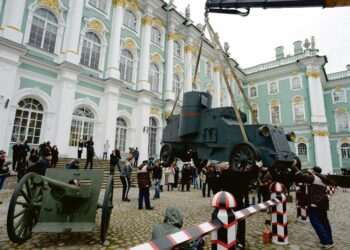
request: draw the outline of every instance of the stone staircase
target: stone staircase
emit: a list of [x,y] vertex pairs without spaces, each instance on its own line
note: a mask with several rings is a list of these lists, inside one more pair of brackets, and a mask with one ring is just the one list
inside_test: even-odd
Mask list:
[[[106,187],[109,176],[109,160],[98,160],[94,159],[93,171],[94,170],[102,169],[104,172],[104,178],[102,186],[102,189]],[[57,168],[64,168],[66,164],[72,160],[74,160],[71,158],[59,158],[59,160],[57,164]],[[114,188],[121,188],[122,186],[121,180],[120,180],[118,171],[116,171],[114,175]],[[135,168],[132,173],[132,186],[137,186],[137,172]],[[80,169],[84,169],[86,161],[86,159],[81,159],[80,162]],[[124,163],[125,162],[120,161],[120,165],[121,167]]]

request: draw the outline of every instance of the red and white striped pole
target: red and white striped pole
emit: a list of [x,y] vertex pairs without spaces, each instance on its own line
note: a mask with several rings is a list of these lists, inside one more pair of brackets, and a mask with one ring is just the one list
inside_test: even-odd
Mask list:
[[272,233],[272,243],[279,245],[287,245],[288,243],[288,233],[287,226],[288,222],[287,215],[287,209],[286,202],[285,189],[284,185],[278,182],[273,182],[270,187],[271,195],[271,199],[277,198],[280,202],[277,205],[272,207],[271,215]]
[[307,206],[302,206],[298,205],[298,201],[300,197],[301,193],[306,187],[302,184],[304,183],[296,183],[296,198],[297,216],[297,221],[300,222],[305,223],[309,222],[309,218],[307,212]]
[[236,243],[236,225],[237,223],[233,209],[237,205],[235,200],[233,196],[229,193],[224,191],[222,191],[215,194],[211,202],[211,205],[216,208],[212,214],[212,220],[218,219],[224,224],[219,230],[211,232],[212,246],[213,250],[235,249]]

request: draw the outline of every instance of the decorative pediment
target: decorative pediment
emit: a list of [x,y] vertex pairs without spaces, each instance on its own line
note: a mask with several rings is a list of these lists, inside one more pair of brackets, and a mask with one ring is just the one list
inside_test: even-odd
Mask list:
[[299,137],[294,141],[297,143],[306,143],[306,139],[303,137]]
[[129,39],[124,40],[123,45],[123,47],[128,48],[126,49],[134,50],[136,49],[136,45],[134,41],[133,40],[129,38]]
[[153,54],[151,58],[152,60],[152,62],[157,62],[157,63],[161,62],[161,56],[158,54]]
[[94,19],[90,21],[88,25],[88,28],[96,31],[101,34],[103,34],[107,31],[105,27],[101,21],[97,19]]
[[152,107],[150,111],[150,114],[158,116],[160,116],[160,110],[156,108]]
[[342,107],[336,109],[336,113],[345,113],[346,111],[346,109]]
[[207,92],[212,93],[212,92],[214,88],[213,89],[213,84],[209,83],[209,85],[208,83],[206,88]]
[[280,104],[278,100],[272,100],[270,103],[271,107],[276,107],[280,105],[278,104]]
[[175,73],[179,74],[183,73],[183,69],[178,63],[176,66],[175,64],[174,71]]
[[53,9],[58,12],[61,10],[61,7],[58,1],[59,0],[40,0],[39,2],[40,4],[45,5],[52,9]]
[[128,4],[127,4],[130,9],[137,12],[140,12],[140,9],[136,1],[132,0],[133,1],[128,1]]
[[296,104],[302,104],[303,102],[303,98],[300,96],[296,96],[295,98],[294,96],[293,103]]
[[153,19],[153,25],[154,25],[161,29],[164,27],[163,21],[161,19],[157,18],[155,19]]

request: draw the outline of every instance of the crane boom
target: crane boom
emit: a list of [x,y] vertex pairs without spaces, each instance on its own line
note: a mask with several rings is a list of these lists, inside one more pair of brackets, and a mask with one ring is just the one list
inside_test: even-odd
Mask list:
[[324,7],[322,8],[335,7],[350,6],[350,0],[207,0],[206,5],[208,12],[216,13],[220,13],[237,14],[237,9],[243,8],[247,9],[254,8],[287,8],[310,7]]

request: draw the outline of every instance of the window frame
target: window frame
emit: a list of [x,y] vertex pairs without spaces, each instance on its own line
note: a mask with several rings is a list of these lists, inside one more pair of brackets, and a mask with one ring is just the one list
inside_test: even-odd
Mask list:
[[[119,68],[120,72],[120,79],[131,83],[133,82],[134,68],[134,61],[135,61],[133,53],[129,50],[125,48],[123,48],[121,52]],[[126,61],[124,68],[125,66],[125,75],[127,75],[128,69],[128,63],[131,63],[132,68],[131,69],[131,77],[130,81],[127,79],[123,79],[122,77],[122,73],[121,69],[122,59],[124,59],[125,57],[125,63]],[[123,51],[124,51],[128,52],[131,56],[131,59],[123,55]]]
[[[272,103],[269,104],[270,121],[271,124],[274,125],[280,125],[282,124],[281,113],[281,105],[279,101],[278,101],[276,105],[272,105]],[[278,120],[279,118],[279,123],[273,123],[273,112],[272,112],[273,110],[272,109],[277,107],[278,109],[279,115]]]
[[[27,41],[28,45],[46,52],[46,53],[53,54],[57,54],[58,46],[60,46],[59,42],[58,44],[60,32],[60,25],[59,18],[54,11],[48,8],[45,8],[40,6],[33,11],[33,13],[30,20],[29,18],[30,23],[28,31],[28,37]],[[32,31],[34,23],[35,18],[39,20],[44,22],[44,24],[42,36],[40,44],[40,46],[35,45],[35,41],[32,45],[31,41]],[[55,27],[56,29],[55,37],[54,42],[53,51],[44,48],[46,37],[47,39],[48,28],[47,30],[48,24]],[[56,19],[56,23],[55,23],[51,21],[47,18],[45,20],[42,16],[38,16],[40,15],[35,12],[42,10],[46,11],[51,14]]]
[[[124,14],[122,26],[135,33],[139,33],[139,18],[137,14],[133,11],[127,8],[126,8],[124,12]],[[130,12],[135,18],[135,29],[134,29],[128,25],[125,24],[125,18],[127,17],[127,13]]]
[[[298,156],[307,157],[308,155],[308,148],[306,143],[302,142],[301,142],[297,144],[297,154]],[[301,148],[301,146],[305,146],[305,148]]]
[[[116,122],[116,129],[115,144],[115,148],[120,150],[120,152],[127,152],[128,130],[128,124],[126,120],[122,117],[117,117]],[[122,125],[118,124],[118,120],[124,122],[125,126],[120,126]],[[124,147],[122,150],[121,146],[122,142],[124,143],[123,147]],[[124,137],[122,140],[121,135],[124,135]]]
[[[345,111],[344,112],[336,111],[335,112],[335,118],[336,132],[348,132],[350,128],[349,113]],[[345,119],[342,121],[341,122],[343,123],[340,123],[340,118],[345,118],[345,116],[346,116],[347,122],[347,126],[348,127],[344,128],[340,126],[345,124],[344,121]],[[340,117],[342,114],[344,117]]]
[[[182,53],[182,46],[180,42],[175,40],[174,39],[173,48],[173,55],[178,58],[181,59],[183,58]],[[178,53],[174,53],[178,51],[180,53],[176,54]],[[177,44],[177,46],[174,45]],[[177,48],[179,49],[176,49]]]
[[[69,137],[69,147],[75,147],[78,145],[79,139],[86,140],[90,137],[93,137],[96,125],[96,117],[92,109],[89,107],[85,105],[81,105],[74,108],[72,115],[70,130]],[[84,113],[88,110],[92,117],[88,117],[74,114],[79,110],[77,109],[84,109]],[[73,132],[73,125],[75,129]],[[74,138],[75,136],[76,134],[76,138]]]
[[[271,95],[275,95],[279,93],[279,85],[277,79],[276,81],[270,82],[268,85],[268,94]],[[275,83],[276,85],[276,92],[272,93],[271,90],[271,85]]]
[[[100,36],[95,32],[89,30],[87,31],[86,31],[81,41],[82,41],[80,55],[80,59],[79,64],[80,64],[94,70],[101,70],[103,63],[103,54],[104,52],[102,40]],[[92,61],[92,57],[94,45],[96,46],[97,44],[99,47],[99,52],[98,63],[97,68],[91,66]],[[89,51],[89,61],[88,65],[82,63],[82,59],[84,48],[85,41],[86,41],[90,44]],[[99,41],[100,42],[99,44],[92,40],[93,39],[88,39],[87,36],[89,33],[93,34]]]
[[[254,98],[258,97],[258,90],[257,86],[253,85],[255,86],[250,86],[249,89],[249,97],[254,99]],[[255,87],[255,95],[253,96],[251,91],[253,90],[251,89],[254,89]]]
[[[149,117],[148,137],[148,157],[157,155],[157,141],[158,125],[157,120],[153,117]],[[151,136],[154,135],[154,139],[155,140],[150,140],[153,139]],[[154,121],[154,124],[151,124],[151,121]],[[152,149],[154,149],[154,154],[152,150]]]
[[[156,63],[152,62],[151,61],[149,68],[149,76],[150,90],[156,92],[156,93],[160,93],[160,81],[161,73],[160,68]],[[156,75],[158,79],[157,87],[155,90],[154,86],[154,80],[156,79]],[[157,68],[158,72],[152,69],[152,65],[153,65]],[[158,73],[158,77],[157,75]]]
[[104,1],[104,6],[105,4],[104,10],[100,9],[99,5],[98,7],[99,4],[90,3],[92,2],[90,1],[95,1],[93,0],[88,0],[88,4],[94,8],[95,9],[105,14],[107,14],[107,12],[108,2],[110,1],[106,0],[95,0],[96,2],[101,3],[99,2]]
[[[156,26],[152,26],[151,29],[151,43],[159,47],[163,48],[163,35],[161,30]],[[158,32],[158,38],[156,38],[160,41],[154,41],[155,37],[154,35],[154,31]]]
[[[347,101],[347,97],[346,90],[342,88],[340,89],[335,89],[331,92],[331,96],[333,104],[340,103],[346,103]],[[342,92],[343,94],[343,100],[335,100],[336,96],[336,92]]]
[[[179,74],[178,73],[174,73],[173,76],[173,91],[175,95],[175,98],[181,90],[181,78]],[[174,79],[178,78],[178,81],[177,81]]]
[[[302,80],[301,76],[294,76],[290,78],[290,89],[293,91],[297,91],[302,89],[303,87]],[[293,82],[294,79],[298,79],[299,81],[299,88],[292,88],[294,87]]]
[[[344,144],[343,142],[340,146],[340,156],[342,160],[345,159],[350,159],[350,144],[346,142]],[[342,146],[344,145],[346,144],[346,146]]]
[[[11,143],[15,143],[20,140],[27,140],[28,144],[39,145],[40,143],[40,139],[42,135],[43,124],[45,120],[45,113],[43,104],[34,97],[26,97],[21,99],[18,103],[18,107],[16,108],[15,113],[14,122],[12,126],[11,139],[10,138]],[[26,107],[27,103],[31,106],[34,106],[34,101],[37,102],[37,106],[42,108],[33,109],[33,107]],[[32,140],[29,140],[29,132],[32,128],[33,133],[32,136]],[[27,117],[23,117],[24,113],[27,113]],[[15,121],[19,119],[19,123],[17,125]],[[19,132],[15,133],[16,126]],[[35,135],[38,130],[39,132],[38,136]],[[13,138],[16,134],[16,140],[13,140]],[[22,107],[21,104],[23,101],[24,105]],[[25,138],[20,139],[21,135]],[[34,123],[34,126],[30,126],[30,125]],[[20,132],[24,130],[24,134]],[[17,115],[20,111],[20,116]],[[30,100],[30,102],[27,101]],[[40,123],[40,125],[37,124]]]

